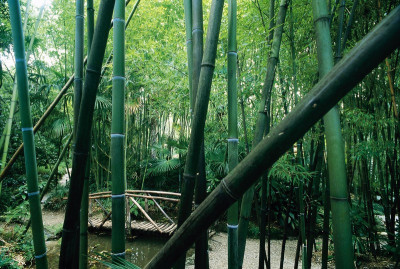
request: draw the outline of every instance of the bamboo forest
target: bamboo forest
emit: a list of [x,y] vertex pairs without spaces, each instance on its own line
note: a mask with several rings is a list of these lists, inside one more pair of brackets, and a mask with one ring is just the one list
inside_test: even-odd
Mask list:
[[0,268],[77,269],[93,268],[220,269],[400,268],[400,0],[21,0],[0,0]]

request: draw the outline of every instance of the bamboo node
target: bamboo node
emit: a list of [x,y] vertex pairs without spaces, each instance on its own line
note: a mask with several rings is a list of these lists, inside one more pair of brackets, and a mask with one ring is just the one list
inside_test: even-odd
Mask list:
[[195,28],[192,30],[192,34],[196,32],[204,33],[202,32],[204,31],[200,28]]
[[80,15],[76,15],[75,18],[78,19],[84,19],[84,16],[79,14]]
[[121,22],[125,23],[125,20],[121,18],[114,18],[113,21],[114,23],[114,21]]
[[183,175],[184,179],[195,179],[195,176],[190,174],[184,173]]
[[237,56],[237,52],[235,51],[228,51],[228,55],[232,55]]
[[112,195],[111,197],[112,199],[119,198],[124,198],[125,196],[125,194],[120,194],[116,195]]
[[115,80],[113,79],[118,80],[124,80],[124,82],[126,78],[121,76],[113,76],[112,80]]
[[221,182],[222,187],[229,196],[236,201],[237,200],[240,198],[232,192],[227,185],[224,179]]
[[15,58],[15,61],[18,62],[25,62],[25,58]]
[[39,259],[43,258],[47,255],[47,251],[46,251],[42,254],[33,256],[36,258],[34,259]]
[[89,68],[86,68],[86,72],[89,73],[93,73],[99,75],[101,75],[101,72],[100,71]]
[[230,229],[238,229],[238,225],[231,225],[227,224],[227,227]]
[[239,141],[239,139],[237,138],[228,138],[227,141],[229,142],[238,143]]
[[39,195],[39,191],[35,191],[37,192],[32,192],[27,194],[28,196],[29,197],[37,195]]
[[116,134],[111,134],[111,138],[116,137],[114,138],[119,138],[117,137],[122,138],[126,137],[125,136],[124,134],[120,134],[114,133]]
[[202,67],[208,67],[215,68],[215,65],[213,63],[209,63],[205,62],[206,63],[202,63],[201,66]]
[[24,132],[32,131],[33,133],[33,127],[24,127],[26,128],[21,128],[21,131]]
[[330,16],[328,15],[323,15],[319,17],[314,20],[314,23],[316,23],[320,20],[324,20],[329,21],[330,20]]
[[331,199],[339,201],[348,201],[348,198],[347,197],[343,198],[339,197],[330,196]]

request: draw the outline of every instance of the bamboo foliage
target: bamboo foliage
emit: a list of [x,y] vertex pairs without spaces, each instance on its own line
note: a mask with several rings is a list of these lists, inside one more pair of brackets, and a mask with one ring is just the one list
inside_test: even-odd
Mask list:
[[38,181],[34,137],[31,117],[30,112],[30,103],[28,89],[27,67],[25,55],[24,37],[22,29],[20,5],[18,0],[8,0],[9,7],[15,59],[16,59],[16,72],[18,91],[21,123],[22,135],[25,146],[24,151],[27,182],[28,196],[32,226],[33,241],[36,263],[36,267],[40,269],[44,268],[48,268],[43,226],[42,215],[39,197]]
[[175,233],[159,252],[145,268],[168,268],[174,263],[181,253],[189,248],[201,230],[205,230],[253,184],[257,181],[261,174],[269,167],[326,113],[388,55],[400,45],[400,7],[397,7],[345,56],[329,73],[324,76],[292,111],[260,142],[258,146],[231,171],[221,182],[218,186],[205,200]]
[[[324,120],[327,148],[327,155],[329,175],[330,191],[330,197],[332,216],[334,245],[335,251],[335,261],[337,268],[354,268],[351,227],[349,209],[344,150],[338,107],[336,106],[324,116]],[[329,27],[329,18],[327,5],[325,0],[313,0],[312,4],[316,31],[317,43],[317,49],[320,80],[333,68],[333,55]],[[340,55],[340,46],[338,49],[338,55]]]
[[113,41],[113,47],[114,55],[113,59],[112,98],[112,111],[111,134],[111,166],[112,188],[112,253],[113,257],[125,258],[125,178],[125,174],[124,129],[124,120],[125,74],[125,11],[124,0],[116,0],[115,3]]
[[100,77],[101,68],[106,46],[110,23],[114,6],[114,0],[102,0],[100,4],[98,19],[97,21],[87,67],[82,99],[81,103],[81,107],[85,109],[79,116],[76,137],[76,141],[73,155],[71,180],[65,217],[63,228],[59,268],[78,268],[79,236],[79,210],[81,203],[86,164],[90,146],[90,137],[95,99]]
[[[237,70],[237,49],[236,32],[237,10],[237,5],[236,0],[229,0],[228,3],[228,79],[228,157],[228,168],[230,172],[235,168],[238,162],[238,120],[237,122],[238,115],[237,108],[238,104],[237,99],[237,81],[236,76]],[[235,269],[239,268],[238,259],[238,202],[235,202],[228,210],[228,222],[227,226],[228,232],[228,269]]]

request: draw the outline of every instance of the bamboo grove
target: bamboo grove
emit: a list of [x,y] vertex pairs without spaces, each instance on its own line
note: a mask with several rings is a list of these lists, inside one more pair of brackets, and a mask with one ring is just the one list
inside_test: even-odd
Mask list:
[[[291,258],[295,268],[315,268],[313,257],[321,259],[317,267],[358,268],[366,258],[387,260],[395,268],[400,265],[399,215],[400,211],[400,120],[399,115],[400,89],[400,0],[271,0],[267,1],[215,0],[154,1],[108,0],[52,0],[37,7],[28,1],[9,0],[0,2],[0,153],[0,222],[23,223],[18,241],[33,247],[25,256],[39,268],[51,268],[45,242],[48,231],[44,224],[46,207],[55,196],[65,213],[61,233],[58,268],[90,268],[91,258],[89,231],[89,193],[111,191],[109,202],[106,206],[112,223],[110,257],[111,263],[124,263],[121,259],[131,259],[127,245],[131,218],[138,218],[137,206],[130,206],[126,190],[154,190],[180,193],[179,206],[163,203],[173,214],[178,228],[155,256],[142,268],[185,268],[190,262],[188,249],[194,248],[194,268],[215,268],[211,259],[209,231],[214,229],[227,234],[225,265],[230,269],[246,268],[247,238],[256,236],[258,243],[257,268],[286,268],[285,262]],[[0,251],[0,260],[17,252],[8,242]],[[287,241],[296,240],[295,257],[287,257]],[[271,250],[274,239],[279,239],[279,257]],[[67,186],[59,186],[64,173],[68,178]],[[0,243],[7,233],[0,227]]]

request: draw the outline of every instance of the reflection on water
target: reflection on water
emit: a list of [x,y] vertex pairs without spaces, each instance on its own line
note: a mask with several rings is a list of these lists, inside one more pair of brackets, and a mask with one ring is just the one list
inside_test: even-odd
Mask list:
[[[126,240],[126,259],[140,267],[144,267],[167,241],[167,238],[153,237],[139,237],[130,241]],[[88,234],[89,246],[89,250],[96,252],[106,251],[111,252],[111,235],[104,235]],[[58,259],[60,244],[54,241],[47,242],[49,265],[50,268],[58,268]],[[101,268],[101,266],[97,265],[95,266],[91,266],[91,268]]]

